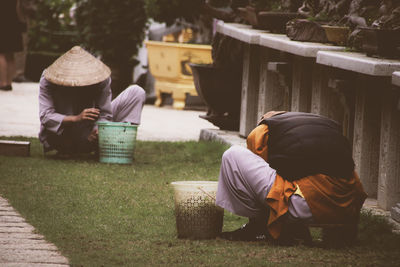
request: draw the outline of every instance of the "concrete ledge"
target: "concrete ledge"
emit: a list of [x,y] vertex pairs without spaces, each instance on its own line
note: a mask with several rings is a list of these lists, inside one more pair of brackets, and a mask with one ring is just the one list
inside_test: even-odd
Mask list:
[[393,72],[392,77],[392,84],[396,86],[399,86],[400,88],[400,71],[396,71],[398,72]]
[[391,77],[393,72],[400,69],[400,61],[397,60],[383,59],[369,57],[364,54],[352,52],[342,52],[322,51],[317,52],[317,63],[346,70],[347,70],[374,76],[384,76]]
[[221,130],[217,129],[202,129],[200,133],[199,141],[214,141],[222,143],[230,146],[235,145],[240,145],[246,147],[246,140],[243,138],[239,136],[239,132]]
[[249,44],[259,44],[260,33],[265,32],[265,31],[254,29],[249,25],[234,23],[224,23],[223,21],[219,21],[217,25],[217,32],[218,32],[233,38]]
[[274,34],[261,30],[254,29],[249,25],[234,23],[224,23],[223,21],[219,21],[217,25],[217,31],[223,34],[246,43],[259,45],[265,47],[274,49],[305,57],[316,57],[318,51],[323,50],[343,51],[345,48],[340,46],[336,46],[329,44],[306,42],[293,41],[284,34]]
[[336,46],[328,44],[308,42],[293,41],[287,36],[282,34],[278,34],[262,33],[260,37],[259,45],[261,46],[283,51],[288,53],[305,57],[316,57],[318,51],[325,50],[342,51],[346,48],[341,46]]

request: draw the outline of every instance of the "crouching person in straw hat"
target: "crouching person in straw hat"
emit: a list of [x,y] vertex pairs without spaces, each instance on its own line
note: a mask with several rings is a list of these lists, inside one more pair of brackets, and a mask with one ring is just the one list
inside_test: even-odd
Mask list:
[[45,152],[56,149],[61,154],[85,153],[95,151],[97,147],[97,128],[95,122],[100,121],[128,122],[136,125],[140,124],[141,113],[145,99],[145,93],[143,89],[136,85],[131,86],[126,89],[112,101],[110,70],[107,66],[80,47],[75,46],[59,58],[43,72],[40,82],[39,107],[41,125],[39,138],[44,147]]
[[[354,164],[350,145],[336,122],[318,115],[298,112],[269,112],[263,116],[257,127],[247,136],[247,147],[233,146],[223,154],[216,200],[217,205],[235,214],[249,218],[249,222],[235,231],[222,233],[221,238],[232,240],[254,241],[269,238],[284,244],[290,244],[297,240],[307,243],[311,242],[307,224],[328,225],[335,228],[324,228],[328,243],[341,245],[352,243],[356,238],[359,213],[364,201],[367,196],[354,169]],[[343,239],[335,240],[340,235]]]

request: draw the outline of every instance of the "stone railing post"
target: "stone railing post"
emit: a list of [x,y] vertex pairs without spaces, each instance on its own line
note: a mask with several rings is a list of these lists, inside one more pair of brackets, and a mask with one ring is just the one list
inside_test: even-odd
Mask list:
[[380,158],[378,186],[378,205],[384,209],[389,210],[398,203],[400,202],[400,72],[395,72],[392,77],[393,87],[388,86],[383,93],[383,102],[381,118],[380,154]]
[[247,137],[251,130],[256,126],[257,120],[257,107],[259,91],[259,84],[260,62],[260,47],[256,45],[246,44],[245,45],[243,60],[242,92],[241,97],[240,124],[239,134],[244,137]]
[[356,81],[356,100],[354,126],[353,149],[353,155],[356,165],[356,170],[358,173],[365,190],[369,197],[377,197],[379,168],[379,155],[380,133],[381,101],[380,92],[375,89],[380,86],[378,81],[372,77],[360,74],[359,74]]
[[291,69],[290,63],[285,61],[286,59],[279,55],[278,51],[271,49],[263,49],[264,53],[260,66],[260,83],[258,103],[258,109],[257,118],[259,118],[268,111],[275,110],[281,110],[290,111],[291,99]]
[[311,99],[312,77],[312,71],[310,71],[315,63],[315,58],[308,58],[294,55],[292,61],[293,68],[292,75],[292,95],[291,110],[301,112],[310,112],[311,108]]

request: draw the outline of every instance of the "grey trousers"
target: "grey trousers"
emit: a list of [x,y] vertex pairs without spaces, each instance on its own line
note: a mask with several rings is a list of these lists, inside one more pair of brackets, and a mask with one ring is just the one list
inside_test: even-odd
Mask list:
[[129,122],[134,124],[139,125],[141,120],[141,115],[144,103],[145,103],[146,97],[145,91],[138,85],[132,85],[119,94],[111,103],[113,117],[113,121],[118,122]]
[[[250,218],[265,217],[268,212],[268,207],[266,203],[266,197],[270,190],[276,178],[276,170],[270,167],[268,163],[263,159],[246,148],[239,146],[233,146],[223,153],[216,199],[216,205],[217,205],[237,215]],[[289,201],[289,212],[295,219],[305,219],[310,220],[312,215],[305,199],[294,194]]]
[[239,146],[233,146],[223,153],[216,199],[217,205],[237,215],[252,218],[266,215],[267,210],[267,205],[265,199],[275,180],[276,175],[276,171],[270,167],[262,158],[243,147]]

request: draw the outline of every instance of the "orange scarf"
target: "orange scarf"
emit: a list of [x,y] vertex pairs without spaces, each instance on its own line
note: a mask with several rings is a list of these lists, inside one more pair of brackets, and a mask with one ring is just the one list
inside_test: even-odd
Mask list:
[[[316,223],[348,223],[357,222],[360,210],[367,195],[364,191],[358,176],[354,171],[354,176],[350,179],[333,178],[326,175],[320,174],[305,177],[299,180],[292,182],[287,181],[277,174],[275,181],[266,199],[267,203],[270,208],[270,215],[268,221],[268,229],[271,235],[275,239],[279,237],[282,226],[282,217],[288,210],[288,202],[290,197],[296,190],[298,185],[306,200],[313,215],[313,218]],[[262,124],[255,128],[249,135],[247,139],[247,145],[250,150],[267,161],[268,149],[267,145],[268,137],[268,125]]]

